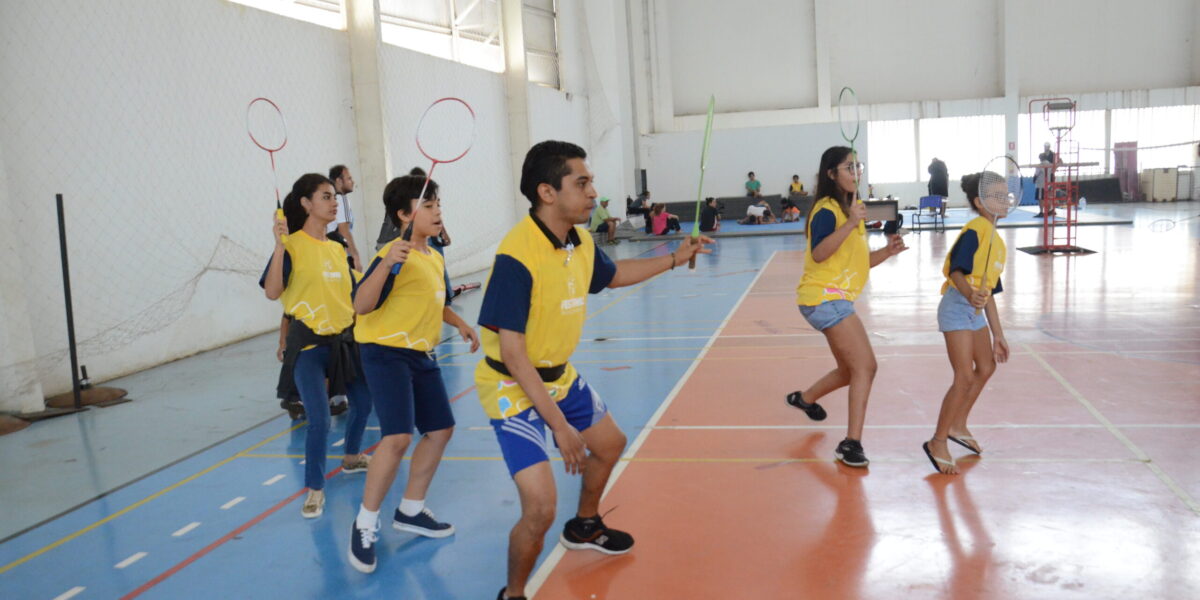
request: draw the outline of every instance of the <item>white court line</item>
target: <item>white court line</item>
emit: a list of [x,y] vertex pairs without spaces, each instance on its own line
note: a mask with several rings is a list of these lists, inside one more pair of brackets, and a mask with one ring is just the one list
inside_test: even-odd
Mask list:
[[364,429],[367,430],[379,431],[381,428],[377,426],[369,426]]
[[85,590],[86,588],[82,586],[77,586],[57,596],[54,600],[67,600],[77,595]]
[[331,445],[334,447],[339,447],[343,445],[344,445],[345,441],[344,437]]
[[287,476],[283,474],[279,474],[267,480],[262,483],[263,486],[269,486],[274,484],[286,477]]
[[1140,460],[1144,461],[1147,466],[1164,484],[1196,514],[1200,514],[1200,505],[1168,475],[1144,452],[1107,419],[1104,415],[1038,353],[1026,344],[1022,344],[1031,355],[1079,402],[1102,424]]
[[172,533],[172,537],[180,537],[186,534],[202,524],[199,522],[193,522],[189,524]]
[[[629,463],[643,444],[657,423],[672,403],[676,396],[705,357],[715,341],[720,337],[722,332],[779,251],[774,251],[758,272],[718,327],[708,339],[704,347],[647,422],[645,426],[625,452],[622,458],[614,468],[601,497],[601,501],[613,487]],[[565,553],[566,549],[561,543],[557,543],[546,559],[536,570],[526,585],[526,597],[533,597]]]
[[120,562],[116,564],[114,568],[119,569],[123,569],[131,565],[148,555],[146,552],[139,552],[134,554]]
[[221,510],[227,510],[238,504],[247,498],[240,496],[229,501],[221,506],[220,507]]

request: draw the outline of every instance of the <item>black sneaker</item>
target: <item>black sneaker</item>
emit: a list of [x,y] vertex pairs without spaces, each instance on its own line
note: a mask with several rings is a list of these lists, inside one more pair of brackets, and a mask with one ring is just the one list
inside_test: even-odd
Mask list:
[[505,596],[506,585],[498,592],[497,600],[526,600],[526,596],[521,596],[517,597],[513,596]]
[[397,530],[408,532],[431,538],[445,538],[455,533],[455,527],[449,523],[439,522],[434,515],[428,508],[424,508],[421,512],[414,516],[406,516],[397,508],[394,513],[393,527]]
[[815,421],[822,421],[827,417],[827,413],[820,405],[815,402],[811,403],[804,403],[801,391],[796,391],[791,393],[786,397],[786,401],[789,405],[804,411],[809,418]]
[[356,519],[352,526],[350,547],[348,557],[350,563],[357,570],[364,573],[372,573],[376,567],[376,553],[375,544],[377,540],[378,522],[374,528],[366,529],[359,528]]
[[834,456],[848,466],[857,467],[866,467],[869,463],[860,441],[846,438],[837,446]]
[[348,408],[348,399],[344,396],[334,396],[329,402],[330,412],[331,416],[338,416],[347,412]]
[[576,517],[568,521],[565,525],[560,540],[563,545],[569,549],[578,550],[592,549],[611,555],[623,554],[629,551],[634,545],[634,541],[631,535],[625,532],[608,528],[598,516],[587,519]]

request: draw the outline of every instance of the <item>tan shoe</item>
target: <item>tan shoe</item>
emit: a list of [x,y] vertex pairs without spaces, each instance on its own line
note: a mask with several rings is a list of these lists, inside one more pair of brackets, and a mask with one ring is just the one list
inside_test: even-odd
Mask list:
[[325,498],[323,490],[310,490],[305,499],[302,509],[302,517],[310,519],[319,517],[323,514],[323,510],[325,503]]
[[349,464],[343,462],[342,467],[342,472],[348,474],[352,473],[367,472],[370,460],[370,456],[365,454],[360,454]]

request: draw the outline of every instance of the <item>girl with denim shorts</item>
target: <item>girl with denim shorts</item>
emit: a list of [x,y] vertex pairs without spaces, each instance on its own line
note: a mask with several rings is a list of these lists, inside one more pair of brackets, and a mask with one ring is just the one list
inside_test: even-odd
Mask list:
[[[977,454],[983,451],[966,426],[967,418],[982,389],[995,370],[997,362],[1005,362],[1010,353],[997,312],[994,295],[1002,291],[1000,276],[1006,264],[1007,247],[995,232],[995,221],[1005,214],[991,215],[980,201],[980,173],[964,176],[961,186],[978,216],[964,226],[944,263],[943,272],[946,278],[937,315],[939,327],[944,336],[954,375],[952,383],[943,400],[934,436],[922,446],[934,468],[942,473],[958,473],[946,441],[952,441]],[[995,174],[996,185],[1005,186],[1003,178]]]
[[812,420],[825,420],[826,412],[816,401],[836,389],[849,385],[849,413],[847,437],[837,446],[834,456],[848,466],[865,467],[869,464],[861,444],[866,408],[876,369],[876,361],[863,324],[854,311],[853,302],[864,288],[871,268],[906,249],[900,236],[892,236],[887,246],[873,252],[868,249],[864,222],[866,210],[856,193],[862,167],[850,147],[834,146],[823,153],[817,179],[816,201],[810,211],[807,230],[809,245],[802,278],[797,288],[797,302],[801,313],[810,324],[824,335],[838,365],[804,390],[790,393],[786,399],[788,404],[804,411]]

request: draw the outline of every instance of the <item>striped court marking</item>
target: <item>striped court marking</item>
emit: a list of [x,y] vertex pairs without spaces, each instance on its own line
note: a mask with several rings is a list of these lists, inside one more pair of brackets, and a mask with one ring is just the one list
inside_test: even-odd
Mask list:
[[[715,331],[709,337],[704,347],[647,422],[645,426],[625,452],[623,458],[633,458],[644,443],[652,429],[656,425],[698,366],[704,359],[731,319],[779,252],[774,251],[751,281]],[[526,596],[533,597],[565,554],[566,548],[557,542],[548,557],[536,569],[526,585]],[[601,498],[601,502],[616,483],[630,461],[622,459],[613,469]]]
[[200,526],[202,522],[192,522],[176,531],[172,533],[172,537],[180,537],[186,534]]
[[[146,504],[214,470],[231,462],[237,458],[238,453],[159,491],[81,529],[1,567],[0,574],[5,572],[93,530]],[[250,452],[298,429],[304,423],[300,423],[251,446],[242,452]]]
[[[137,588],[131,592],[121,597],[121,600],[130,600],[139,596],[229,541],[236,538],[273,514],[297,499],[306,492],[307,488],[301,488],[281,501],[215,541],[211,543]],[[342,472],[342,467],[338,466],[325,475],[325,479],[329,480]],[[365,449],[363,453],[368,454],[372,452],[380,445],[381,441]],[[498,456],[495,460],[503,460]]]
[[1131,451],[1139,460],[1144,461],[1147,466],[1167,487],[1195,513],[1200,515],[1200,505],[1168,475],[1142,450],[1110,421],[1080,392],[1071,384],[1038,353],[1026,344],[1022,344],[1042,366],[1048,372],[1115,437]]
[[72,598],[86,590],[86,588],[82,586],[77,586],[57,596],[56,596],[54,600],[68,600]]
[[138,552],[118,563],[113,567],[117,569],[123,569],[135,563],[149,554],[146,552]]
[[224,504],[219,508],[222,510],[228,510],[246,499],[244,496],[240,496],[231,500]]
[[270,486],[285,478],[287,476],[283,474],[278,474],[261,483],[264,486]]

